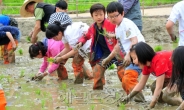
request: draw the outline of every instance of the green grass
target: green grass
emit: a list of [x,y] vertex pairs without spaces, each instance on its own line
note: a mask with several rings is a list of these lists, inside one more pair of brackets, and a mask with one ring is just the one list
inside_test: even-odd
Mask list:
[[144,6],[155,6],[169,4],[173,4],[179,1],[182,1],[180,0],[140,0],[141,5],[143,5],[144,2]]
[[[68,0],[68,10],[70,11],[74,11],[78,10],[78,12],[85,12],[89,10],[92,4],[96,3],[98,3],[96,2],[101,3],[106,7],[112,0],[78,0],[77,4],[76,1],[77,0]],[[3,5],[6,6],[5,9],[2,10],[2,14],[19,14],[20,7],[23,3],[24,0],[3,0]],[[168,4],[172,4],[177,2],[181,0],[140,0],[140,4],[146,6],[154,6]],[[45,3],[55,4],[58,0],[44,0]],[[17,7],[12,7],[12,6],[16,6]]]

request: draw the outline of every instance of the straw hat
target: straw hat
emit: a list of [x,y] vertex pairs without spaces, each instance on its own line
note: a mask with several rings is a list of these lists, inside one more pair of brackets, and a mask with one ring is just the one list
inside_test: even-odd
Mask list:
[[28,3],[33,2],[33,1],[37,3],[42,2],[44,1],[42,0],[25,0],[20,10],[20,15],[23,17],[32,17],[33,15],[33,14],[26,11],[25,8]]

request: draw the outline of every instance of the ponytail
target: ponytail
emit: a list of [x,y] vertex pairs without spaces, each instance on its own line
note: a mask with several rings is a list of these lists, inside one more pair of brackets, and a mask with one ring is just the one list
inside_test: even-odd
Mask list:
[[39,42],[36,43],[31,45],[29,48],[29,52],[30,56],[31,59],[35,59],[33,58],[39,55],[39,51],[41,51],[42,55],[42,56],[46,56],[47,49],[46,45],[45,47],[43,43],[39,41]]

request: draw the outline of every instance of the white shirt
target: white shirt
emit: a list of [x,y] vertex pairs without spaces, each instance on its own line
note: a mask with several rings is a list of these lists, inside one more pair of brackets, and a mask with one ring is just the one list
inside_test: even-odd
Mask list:
[[[66,30],[64,31],[64,35],[62,39],[63,43],[69,43],[69,45],[73,48],[75,48],[76,44],[77,44],[79,39],[83,36],[83,34],[87,32],[89,27],[86,23],[80,22],[73,22],[71,25],[67,26]],[[87,56],[82,54],[85,53],[89,53],[90,51],[91,39],[89,40],[80,48],[79,49],[80,51],[81,48],[83,52],[79,51],[79,53],[79,54],[84,57]]]
[[126,53],[128,53],[131,47],[129,46],[131,46],[131,42],[130,38],[137,37],[139,43],[140,42],[142,41],[145,42],[145,40],[143,36],[138,28],[135,24],[135,23],[130,20],[126,18],[123,18],[123,19],[120,25],[118,26],[116,26],[115,30],[116,38],[119,39]]
[[179,46],[184,46],[184,1],[179,1],[181,2],[176,3],[173,7],[170,15],[168,19],[175,23],[176,23],[177,20],[179,23],[179,40],[180,38],[179,42]]

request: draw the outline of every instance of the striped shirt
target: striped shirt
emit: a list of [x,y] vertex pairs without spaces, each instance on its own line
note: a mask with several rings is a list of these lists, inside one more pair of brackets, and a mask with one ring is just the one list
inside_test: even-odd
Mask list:
[[48,25],[49,24],[55,23],[53,22],[55,21],[60,21],[61,24],[72,23],[72,19],[69,17],[67,13],[63,12],[55,12],[57,13],[53,13],[50,17]]

